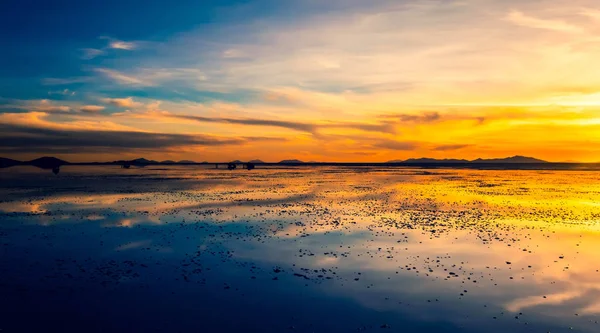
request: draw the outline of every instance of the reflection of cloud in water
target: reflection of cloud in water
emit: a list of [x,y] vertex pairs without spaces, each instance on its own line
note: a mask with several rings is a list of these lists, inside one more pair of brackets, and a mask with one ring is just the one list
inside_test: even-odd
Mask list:
[[136,241],[127,243],[119,246],[115,248],[115,251],[123,251],[140,248],[143,247],[147,247],[151,245],[153,241],[149,240],[144,240],[142,241]]

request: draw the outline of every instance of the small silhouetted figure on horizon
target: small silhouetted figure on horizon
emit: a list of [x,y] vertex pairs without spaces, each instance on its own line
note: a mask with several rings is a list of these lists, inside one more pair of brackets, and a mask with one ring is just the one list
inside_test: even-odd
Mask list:
[[254,163],[247,163],[246,165],[246,169],[249,170],[253,170],[255,167]]

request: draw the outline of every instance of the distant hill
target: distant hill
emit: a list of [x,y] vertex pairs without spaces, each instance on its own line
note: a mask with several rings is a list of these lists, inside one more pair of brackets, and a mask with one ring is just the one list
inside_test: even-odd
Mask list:
[[249,163],[258,164],[264,164],[265,162],[259,159],[253,159],[255,160],[250,160]]
[[474,163],[549,163],[546,161],[542,160],[531,157],[527,157],[518,155],[517,156],[507,157],[509,158],[487,159],[477,159],[470,162]]
[[389,161],[386,163],[394,163],[417,164],[429,164],[442,163],[446,164],[463,163],[490,163],[494,164],[511,163],[549,163],[546,161],[530,157],[521,156],[517,155],[512,157],[505,158],[487,159],[483,159],[479,158],[475,160],[470,161],[465,159],[444,159],[424,158],[401,160],[395,160]]
[[21,164],[22,162],[15,160],[7,158],[4,158],[0,157],[0,168],[4,168],[13,166]]
[[158,164],[158,162],[154,160],[148,160],[144,158],[139,158],[131,161],[132,164],[139,165],[157,164]]
[[196,162],[189,160],[180,160],[182,161],[178,161],[177,163],[182,164],[195,164]]
[[243,163],[245,163],[239,160],[235,160],[233,161],[229,162],[231,163],[238,164]]
[[291,159],[289,160],[283,160],[278,163],[280,164],[302,164],[305,162],[295,159]]
[[162,161],[159,163],[164,164],[176,164],[176,162],[171,160],[164,160],[166,161]]
[[53,157],[43,157],[36,159],[26,162],[22,163],[26,165],[31,165],[42,168],[54,168],[59,167],[63,165],[69,164],[69,162]]

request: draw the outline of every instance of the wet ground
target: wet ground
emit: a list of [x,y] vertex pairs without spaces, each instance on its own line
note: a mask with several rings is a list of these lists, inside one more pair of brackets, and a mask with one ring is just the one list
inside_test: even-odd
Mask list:
[[115,166],[64,166],[58,175],[31,167],[0,169],[0,331],[5,332],[118,332],[594,332],[600,332],[600,178],[598,171],[553,171],[431,170],[388,168],[277,168],[233,171],[196,167],[156,167],[121,169]]

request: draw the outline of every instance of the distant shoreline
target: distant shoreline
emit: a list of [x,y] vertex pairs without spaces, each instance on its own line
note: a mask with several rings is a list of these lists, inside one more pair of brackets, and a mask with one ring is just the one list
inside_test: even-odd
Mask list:
[[[255,168],[266,167],[296,167],[300,168],[323,167],[378,167],[401,168],[434,169],[460,169],[483,170],[596,170],[600,171],[600,163],[554,163],[550,162],[540,163],[357,163],[318,162],[320,163],[261,163],[255,164]],[[164,167],[173,166],[203,166],[213,168],[218,164],[220,170],[226,170],[229,162],[212,162],[210,163],[162,163],[140,164],[132,164],[131,167],[138,168],[160,166]],[[59,166],[120,166],[120,163],[108,162],[81,162],[79,163],[68,163],[62,164]],[[19,164],[5,167],[4,168],[23,166],[36,166],[32,164]],[[246,163],[235,163],[241,165]]]

